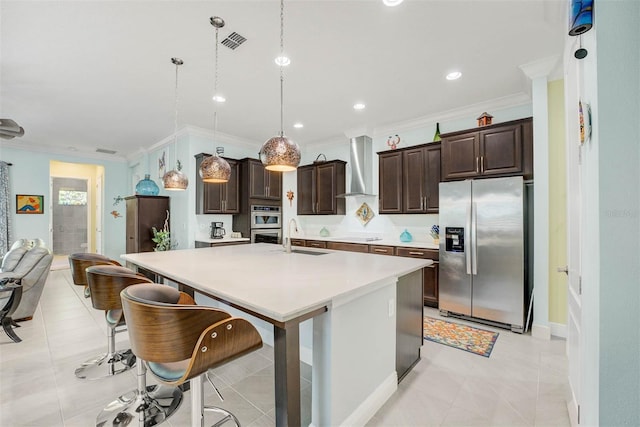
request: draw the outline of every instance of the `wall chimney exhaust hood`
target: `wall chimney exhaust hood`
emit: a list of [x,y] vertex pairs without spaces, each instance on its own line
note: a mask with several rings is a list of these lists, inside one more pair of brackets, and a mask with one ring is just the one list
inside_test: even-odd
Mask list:
[[349,164],[351,171],[351,183],[347,193],[335,196],[341,198],[353,196],[375,196],[372,192],[372,163],[373,161],[372,140],[369,136],[361,136],[350,138],[350,159]]

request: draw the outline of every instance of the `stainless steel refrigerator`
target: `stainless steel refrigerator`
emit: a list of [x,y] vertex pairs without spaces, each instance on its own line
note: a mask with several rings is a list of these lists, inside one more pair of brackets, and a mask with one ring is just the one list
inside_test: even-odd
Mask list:
[[527,220],[527,206],[529,202],[522,177],[508,177],[439,183],[440,199],[439,223],[441,235],[439,253],[439,308],[442,315],[459,315],[497,323],[501,326],[510,326],[512,331],[522,333],[525,325],[525,310],[529,293],[526,281],[528,252],[525,239],[528,233]]

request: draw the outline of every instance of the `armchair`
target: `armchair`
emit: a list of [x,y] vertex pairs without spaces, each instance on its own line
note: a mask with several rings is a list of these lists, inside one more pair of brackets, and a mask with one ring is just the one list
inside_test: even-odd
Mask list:
[[0,282],[6,286],[9,282],[19,283],[21,295],[16,295],[18,288],[14,286],[13,292],[3,292],[0,301],[1,320],[6,332],[14,341],[19,342],[19,338],[12,332],[6,329],[11,326],[18,326],[13,319],[28,320],[32,318],[40,298],[48,276],[53,256],[42,240],[38,239],[32,242],[25,240],[16,242],[2,260],[2,271],[0,271]]

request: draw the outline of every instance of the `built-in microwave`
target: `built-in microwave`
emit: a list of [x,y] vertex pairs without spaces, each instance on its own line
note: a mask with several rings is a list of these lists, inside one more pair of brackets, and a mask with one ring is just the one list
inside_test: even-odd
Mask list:
[[281,228],[281,214],[279,206],[251,205],[251,229],[277,228]]

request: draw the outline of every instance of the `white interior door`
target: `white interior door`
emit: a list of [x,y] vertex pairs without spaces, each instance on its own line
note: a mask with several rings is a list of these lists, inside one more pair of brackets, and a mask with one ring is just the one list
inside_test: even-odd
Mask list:
[[[565,58],[566,71],[565,82],[577,82],[573,84],[565,84],[565,90],[567,177],[567,244],[568,304],[567,335],[567,354],[569,365],[569,382],[572,400],[567,404],[572,425],[578,425],[580,417],[581,387],[581,367],[582,327],[581,270],[582,192],[581,169],[582,146],[580,142],[579,107],[581,83],[580,62],[570,55]],[[583,114],[586,114],[586,100],[582,100],[583,106]],[[584,135],[588,134],[587,128]]]

